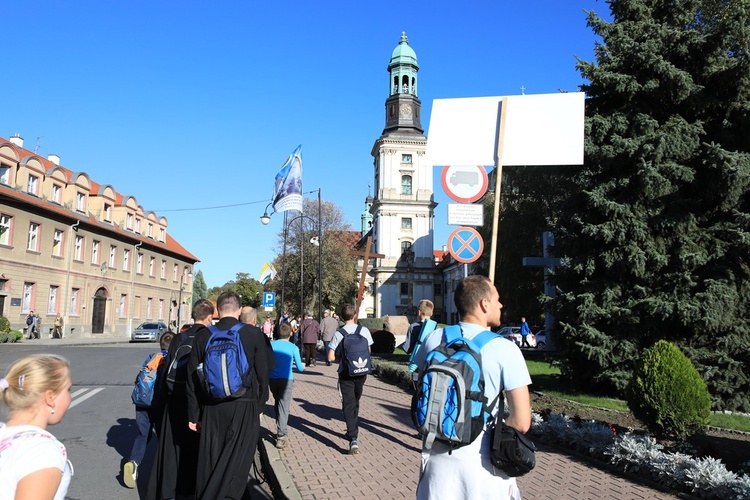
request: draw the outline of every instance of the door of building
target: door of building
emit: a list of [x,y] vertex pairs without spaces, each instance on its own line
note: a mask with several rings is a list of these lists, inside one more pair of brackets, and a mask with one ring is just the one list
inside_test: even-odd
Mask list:
[[104,288],[101,288],[96,291],[94,298],[92,312],[92,333],[103,333],[104,327],[107,300],[106,296],[106,292]]

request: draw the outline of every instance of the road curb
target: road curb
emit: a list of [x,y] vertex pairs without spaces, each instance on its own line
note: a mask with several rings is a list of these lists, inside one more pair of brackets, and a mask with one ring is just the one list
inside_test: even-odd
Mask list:
[[260,418],[261,424],[261,434],[258,446],[260,452],[261,462],[266,478],[274,493],[275,498],[290,500],[301,500],[302,497],[298,489],[281,458],[279,453],[275,446],[273,434],[268,427],[268,420],[263,413]]

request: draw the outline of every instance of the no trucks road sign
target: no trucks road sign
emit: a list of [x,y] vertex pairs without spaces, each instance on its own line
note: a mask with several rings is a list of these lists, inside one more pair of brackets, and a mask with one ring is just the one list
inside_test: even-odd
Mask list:
[[486,193],[488,186],[488,176],[483,166],[457,166],[444,166],[441,175],[441,182],[444,190],[449,197],[460,203],[472,203],[480,199]]
[[484,249],[484,243],[482,237],[475,229],[468,227],[462,227],[453,231],[448,238],[448,246],[449,252],[458,262],[465,263],[471,263],[475,261],[481,256]]

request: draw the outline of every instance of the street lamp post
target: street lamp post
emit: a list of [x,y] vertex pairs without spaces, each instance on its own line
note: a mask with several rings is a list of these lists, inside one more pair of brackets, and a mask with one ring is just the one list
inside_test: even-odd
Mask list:
[[[181,275],[179,295],[178,304],[176,325],[175,329],[179,330],[182,320],[181,316],[182,304],[181,300],[182,294],[184,290],[184,279],[186,275],[190,279],[194,275],[191,273],[187,273],[187,274],[183,272]],[[187,270],[187,267],[184,269]]]
[[[321,197],[321,188],[317,189],[318,195],[318,219],[317,223],[318,235],[310,241],[318,247],[318,288],[319,318],[322,318],[322,220]],[[282,314],[285,303],[285,282],[286,268],[285,264],[287,247],[287,241],[288,231],[293,222],[300,219],[300,232],[304,233],[303,223],[302,219],[306,218],[316,225],[316,220],[306,215],[300,214],[287,221],[287,213],[285,210],[284,215],[283,249],[282,258],[282,268],[281,310]],[[303,289],[303,248],[304,242],[301,238],[300,243],[300,313],[304,314]],[[260,219],[262,224],[266,225],[270,222],[272,214],[268,215],[268,209],[273,203],[269,203]]]

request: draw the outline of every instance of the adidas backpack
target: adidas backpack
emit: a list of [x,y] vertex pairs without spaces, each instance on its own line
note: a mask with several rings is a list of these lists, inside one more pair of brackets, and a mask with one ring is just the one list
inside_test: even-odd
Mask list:
[[243,396],[249,386],[250,369],[245,350],[240,339],[239,330],[246,324],[238,323],[228,330],[223,331],[214,326],[208,326],[211,335],[207,342],[202,367],[203,377],[205,381],[205,388],[209,396],[215,399],[237,398]]
[[164,355],[160,352],[151,354],[144,362],[136,378],[135,385],[131,397],[133,403],[138,406],[148,407],[152,407],[158,370],[164,360]]
[[360,334],[362,328],[359,324],[354,333],[348,333],[343,327],[338,330],[343,336],[341,343],[341,361],[343,368],[343,373],[347,374],[351,377],[370,374],[372,370],[371,356],[368,339]]
[[486,331],[475,337],[473,341],[462,337],[460,326],[454,325],[444,328],[444,342],[427,355],[417,387],[417,393],[412,410],[417,429],[424,437],[425,448],[430,449],[435,439],[445,442],[456,448],[469,444],[477,438],[490,418],[497,397],[488,405],[484,390],[484,381],[480,351],[488,342],[498,337],[494,332]]

